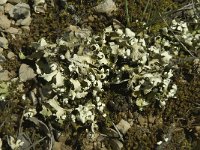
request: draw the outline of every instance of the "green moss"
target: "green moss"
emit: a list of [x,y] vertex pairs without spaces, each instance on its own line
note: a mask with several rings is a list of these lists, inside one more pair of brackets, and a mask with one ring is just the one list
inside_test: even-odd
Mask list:
[[[152,0],[138,0],[132,1],[134,0],[128,0],[128,10],[130,21],[130,25],[129,27],[133,29],[135,31],[140,32],[146,28],[147,27],[149,27],[151,31],[155,33],[159,31],[162,28],[166,26],[166,25],[163,20],[164,19],[168,20],[167,12],[173,11],[174,10],[180,7],[180,4],[177,3],[172,0],[158,0],[160,1]],[[125,1],[116,0],[119,6],[119,10],[117,14],[118,19],[120,16],[120,22],[121,20],[123,24],[126,24],[126,20],[127,16],[126,17],[125,11],[121,11],[126,9],[125,2]],[[139,22],[145,22],[146,24],[147,25],[143,25]],[[137,19],[138,21],[138,22],[136,21]]]

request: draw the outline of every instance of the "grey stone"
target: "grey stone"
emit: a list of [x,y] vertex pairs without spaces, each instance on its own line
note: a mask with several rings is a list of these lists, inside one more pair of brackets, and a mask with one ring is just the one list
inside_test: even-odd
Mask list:
[[7,55],[7,58],[12,60],[13,59],[17,58],[16,57],[16,56],[13,52],[9,52]]
[[12,8],[9,12],[10,17],[12,17],[15,21],[16,19],[16,25],[30,25],[31,21],[30,12],[30,6],[28,4],[24,3],[20,3],[18,4],[13,7]]
[[10,78],[10,74],[9,71],[5,70],[6,71],[0,72],[0,81],[8,81],[12,78]]
[[28,26],[22,26],[21,28],[26,30],[29,31],[30,31],[30,27]]
[[0,18],[0,28],[5,29],[9,28],[11,26],[11,22],[6,15],[1,15]]
[[131,125],[126,121],[122,119],[121,120],[117,125],[116,125],[118,129],[121,133],[126,134],[129,129],[130,129]]
[[8,40],[6,38],[2,37],[0,37],[0,47],[4,48],[5,49],[9,48],[8,47]]
[[3,69],[3,68],[0,64],[0,73]]
[[114,2],[112,1],[114,0],[104,0],[104,1],[95,7],[94,8],[95,11],[101,13],[105,13],[109,16],[110,16],[112,12],[117,10],[117,8]]
[[4,53],[3,52],[3,48],[0,47],[0,54]]
[[0,5],[2,5],[6,3],[8,1],[6,0],[0,0]]
[[16,28],[12,27],[9,28],[5,30],[5,31],[12,34],[19,34],[20,32],[20,30]]
[[31,17],[30,16],[24,19],[21,19],[17,20],[16,25],[18,25],[29,26],[31,22]]
[[10,3],[6,3],[4,7],[5,14],[6,13],[7,13],[15,6]]
[[5,60],[6,62],[6,57],[5,59],[4,55],[0,54],[0,63],[4,62]]
[[0,6],[0,15],[3,15],[4,13],[4,7],[2,6]]
[[23,64],[20,66],[19,73],[19,77],[21,82],[27,82],[25,81],[33,79],[36,75],[34,72],[34,71],[29,65]]

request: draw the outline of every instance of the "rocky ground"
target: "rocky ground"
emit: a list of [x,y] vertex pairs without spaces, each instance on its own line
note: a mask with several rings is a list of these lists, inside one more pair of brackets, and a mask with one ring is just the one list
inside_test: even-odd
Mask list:
[[[176,41],[181,48],[178,53],[171,60],[174,75],[171,82],[177,85],[177,89],[176,96],[167,100],[165,106],[161,107],[157,101],[153,101],[148,106],[141,110],[139,105],[132,101],[131,95],[124,84],[112,84],[106,87],[101,97],[102,100],[105,104],[105,116],[98,112],[95,117],[97,128],[94,132],[90,130],[92,124],[91,120],[84,122],[78,121],[73,122],[70,115],[73,111],[60,123],[54,115],[45,116],[40,112],[48,113],[51,103],[44,102],[55,93],[48,95],[50,84],[40,77],[37,71],[37,67],[36,62],[42,64],[44,71],[48,66],[49,62],[58,62],[66,66],[62,59],[52,56],[44,59],[43,54],[37,51],[33,45],[43,38],[49,43],[53,45],[58,39],[63,38],[72,30],[86,34],[100,34],[107,26],[120,26],[120,28],[129,28],[138,35],[146,34],[151,37],[156,37],[164,27],[168,27],[174,19],[186,22],[190,31],[199,37],[200,31],[199,21],[200,13],[200,1],[190,0],[185,1],[177,0],[162,0],[158,1],[154,0],[127,0],[123,1],[119,0],[49,0],[0,0],[0,150],[15,149],[37,149],[69,150],[76,149],[83,149],[87,150],[94,149],[114,149],[112,150],[129,149],[144,150],[149,149],[166,150],[164,149],[179,150],[200,149],[200,59],[200,51],[198,41],[193,45],[186,43]],[[67,109],[73,106],[77,106],[90,99],[90,96],[66,105],[59,103],[62,107]],[[58,111],[63,109],[59,106],[54,104]],[[46,42],[40,42],[40,46]],[[48,91],[46,95],[44,91]]]

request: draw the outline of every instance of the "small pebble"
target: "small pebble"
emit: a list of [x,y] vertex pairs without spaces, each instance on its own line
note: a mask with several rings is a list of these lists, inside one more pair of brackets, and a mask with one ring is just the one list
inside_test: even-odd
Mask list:
[[12,34],[19,34],[20,32],[19,33],[20,30],[16,28],[12,27],[9,28],[5,30],[5,31]]
[[105,13],[109,16],[110,16],[112,12],[117,10],[117,8],[114,1],[112,0],[104,0],[104,1],[95,7],[94,8],[95,11],[101,13]]
[[13,7],[14,6],[10,3],[6,3],[5,6],[5,11],[4,9],[5,13],[8,13]]
[[0,81],[9,81],[10,79],[10,75],[9,71],[5,70],[6,71],[0,72]]
[[0,5],[2,5],[6,3],[8,1],[6,0],[0,0]]
[[3,15],[4,13],[4,7],[2,6],[0,6],[0,15]]
[[21,28],[27,31],[30,31],[30,27],[28,26],[22,26]]
[[9,28],[11,26],[11,22],[6,15],[1,15],[0,18],[0,28],[5,29]]
[[19,3],[13,7],[12,6],[12,10],[11,8],[9,12],[10,17],[16,19],[17,21],[16,20],[16,25],[30,25],[31,21],[30,12],[30,6],[28,4],[24,3]]
[[129,129],[130,129],[131,125],[126,121],[122,119],[121,120],[117,125],[116,125],[118,129],[121,133],[126,134]]
[[6,59],[1,53],[0,56],[0,63],[4,62],[5,60],[6,62]]
[[8,48],[8,40],[6,38],[2,37],[0,37],[0,47],[6,49]]
[[7,58],[12,60],[16,58],[16,55],[12,52],[10,52],[7,54]]
[[0,71],[4,70],[3,69],[3,68],[0,64]]
[[95,19],[91,14],[88,18],[89,21],[93,22]]
[[33,72],[35,71],[29,66],[25,64],[22,64],[19,69],[19,75],[20,81],[25,82],[28,80],[34,79],[33,78],[37,75]]
[[3,48],[0,47],[0,54],[4,53],[3,52]]

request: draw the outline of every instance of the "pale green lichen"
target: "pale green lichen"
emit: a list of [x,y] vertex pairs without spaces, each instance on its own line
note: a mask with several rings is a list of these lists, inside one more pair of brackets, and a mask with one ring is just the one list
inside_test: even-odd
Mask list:
[[[178,87],[172,82],[173,72],[173,65],[171,61],[174,55],[175,57],[181,49],[179,42],[184,41],[187,43],[193,44],[199,39],[198,32],[190,33],[186,23],[173,21],[171,27],[163,29],[161,33],[153,38],[146,35],[137,34],[130,30],[129,28],[115,27],[110,26],[104,29],[103,33],[98,35],[92,35],[91,31],[74,26],[70,26],[68,34],[53,44],[49,44],[43,38],[32,45],[36,49],[36,53],[43,53],[39,55],[36,62],[36,71],[39,77],[44,79],[47,83],[51,85],[51,89],[48,93],[53,97],[48,97],[40,112],[43,115],[47,117],[55,116],[61,125],[68,115],[74,122],[79,121],[83,123],[90,122],[95,126],[96,113],[100,113],[103,117],[107,117],[104,109],[106,106],[102,100],[102,96],[105,92],[105,87],[112,85],[116,85],[125,84],[125,90],[129,92],[132,100],[132,105],[136,105],[141,111],[149,105],[158,101],[161,107],[166,105],[167,100],[175,96]],[[42,64],[40,59],[45,59],[48,64]],[[49,69],[42,67],[47,65]],[[196,48],[200,47],[195,43]],[[180,41],[176,39],[180,37]]]

